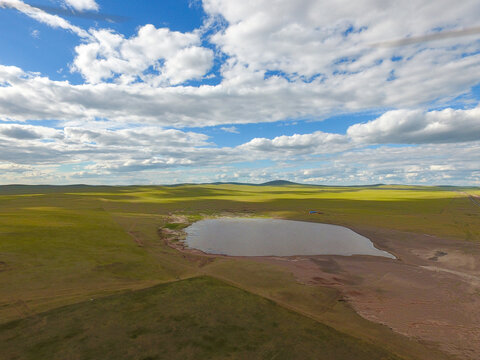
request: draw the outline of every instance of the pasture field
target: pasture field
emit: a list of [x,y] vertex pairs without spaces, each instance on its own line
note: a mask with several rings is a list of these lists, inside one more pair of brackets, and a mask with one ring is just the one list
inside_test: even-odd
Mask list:
[[[273,302],[208,277],[198,277],[160,285],[146,289],[63,307],[27,319],[5,324],[2,332],[0,324],[0,340],[4,345],[3,359],[15,359],[19,357],[29,359],[171,359],[173,354],[180,359],[270,358],[283,359],[305,359],[305,354],[314,359],[392,359],[399,359],[383,349],[338,332],[331,328],[278,306]],[[112,313],[123,314],[118,318],[112,318]],[[46,330],[38,334],[38,328]]]
[[[285,267],[246,258],[209,257],[178,251],[168,246],[159,236],[159,228],[176,228],[178,223],[195,221],[203,217],[230,215],[275,217],[337,224],[359,229],[382,229],[433,236],[471,243],[480,242],[479,208],[468,196],[480,193],[478,189],[390,186],[363,187],[282,186],[221,185],[144,186],[115,187],[95,186],[0,186],[0,352],[17,359],[67,358],[78,359],[98,358],[99,351],[116,358],[147,359],[172,358],[173,354],[181,354],[185,358],[258,358],[304,358],[307,353],[339,354],[328,359],[348,359],[353,351],[359,359],[448,359],[447,355],[436,347],[398,334],[387,327],[361,318],[335,288],[301,283]],[[138,350],[138,356],[126,352],[126,347]],[[262,309],[263,319],[256,309]],[[315,209],[319,214],[308,214]]]

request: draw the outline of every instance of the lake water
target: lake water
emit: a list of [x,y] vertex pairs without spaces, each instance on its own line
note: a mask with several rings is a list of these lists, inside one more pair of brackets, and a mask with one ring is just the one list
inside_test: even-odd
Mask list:
[[273,219],[230,218],[200,220],[186,228],[187,236],[185,242],[188,247],[198,249],[206,253],[236,256],[282,256],[305,255],[369,255],[395,258],[392,254],[375,248],[372,242],[367,238],[358,234],[347,228],[335,225],[296,221]]

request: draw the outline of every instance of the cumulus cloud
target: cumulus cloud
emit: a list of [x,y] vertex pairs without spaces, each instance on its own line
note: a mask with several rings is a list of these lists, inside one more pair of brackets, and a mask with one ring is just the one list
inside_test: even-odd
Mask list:
[[283,157],[294,154],[296,155],[305,154],[332,153],[341,151],[351,147],[346,137],[342,135],[326,133],[318,131],[311,134],[297,134],[290,136],[280,136],[272,139],[260,138],[255,138],[248,142],[240,146],[241,149],[258,152],[268,153],[270,157]]
[[164,130],[156,127],[147,127],[126,129],[114,130],[91,130],[80,128],[67,127],[64,129],[65,139],[71,142],[85,143],[89,144],[124,147],[123,148],[144,146],[154,149],[171,146],[178,146],[180,147],[187,146],[191,147],[208,145],[207,136],[203,134],[191,132],[183,132],[179,130],[171,129]]
[[99,5],[97,4],[95,0],[64,0],[65,4],[69,6],[78,11],[91,10],[96,11],[99,9]]
[[[360,0],[353,3],[347,0],[333,1],[325,0],[301,0],[297,1],[277,0],[274,7],[269,0],[234,2],[227,0],[204,0],[204,8],[210,15],[223,17],[228,24],[223,31],[216,33],[212,39],[223,51],[243,64],[248,64],[250,68],[262,70],[277,70],[293,76],[303,76],[307,78],[315,75],[328,76],[337,70],[349,72],[354,72],[377,65],[377,61],[385,60],[392,54],[391,50],[374,48],[367,45],[373,42],[426,34],[443,28],[447,29],[477,25],[477,16],[480,6],[476,0],[465,0],[461,7],[453,6],[449,0],[404,2],[389,0],[380,4],[375,0]],[[393,49],[393,51],[408,54],[413,48]]]
[[79,45],[75,48],[76,54],[73,64],[72,70],[80,72],[89,83],[96,83],[116,77],[120,83],[130,83],[140,79],[147,82],[152,82],[156,85],[163,84],[178,84],[188,80],[201,78],[211,68],[213,61],[213,51],[200,46],[200,37],[198,33],[183,33],[170,30],[166,28],[156,28],[152,25],[146,25],[139,28],[137,35],[127,38],[109,29],[91,30],[91,41]]
[[25,75],[24,71],[20,68],[15,66],[8,66],[0,65],[0,84],[3,84],[4,88],[7,85],[11,85],[16,81],[23,77]]
[[188,132],[172,129],[163,129],[156,127],[141,127],[114,129],[106,129],[91,127],[87,124],[83,127],[67,127],[56,129],[46,127],[20,124],[0,124],[0,161],[15,163],[22,165],[40,166],[49,165],[53,166],[68,163],[94,162],[89,169],[110,169],[117,171],[127,171],[139,165],[142,169],[155,168],[161,166],[168,167],[213,161],[216,156],[221,156],[226,152],[221,149],[209,149],[213,146],[208,140],[208,136],[200,133]]
[[[384,85],[379,79],[375,82],[364,74],[366,82],[371,81],[374,86],[358,89],[345,78],[341,84],[329,83],[289,83],[286,79],[274,78],[248,86],[230,83],[213,86],[206,85],[199,87],[187,86],[165,87],[155,87],[144,83],[128,84],[101,83],[95,84],[73,85],[65,81],[54,81],[37,74],[26,73],[15,67],[0,66],[0,83],[9,85],[0,87],[0,118],[21,121],[51,119],[64,120],[104,118],[119,122],[146,122],[162,126],[172,126],[179,127],[221,125],[260,122],[268,122],[296,118],[322,118],[336,111],[356,111],[379,107],[410,107],[424,103],[432,97],[445,96],[450,91],[460,91],[468,81],[473,85],[477,80],[469,74],[474,73],[477,66],[463,66],[450,63],[445,73],[451,76],[435,78],[435,83],[429,78],[427,69],[423,69],[418,76],[421,81],[415,87],[414,96],[408,95],[402,90],[407,84],[399,81],[396,85]],[[460,71],[465,68],[470,69],[461,76]],[[477,71],[480,72],[480,53]]]
[[480,177],[475,173],[477,169],[476,160],[480,150],[480,142],[461,144],[421,145],[417,147],[388,147],[384,146],[372,149],[366,149],[344,152],[329,164],[331,168],[323,167],[318,173],[312,172],[309,177],[314,178],[322,173],[329,178],[330,183],[386,183],[435,184],[480,184]]
[[421,110],[402,110],[388,111],[378,118],[365,124],[357,124],[353,125],[348,129],[347,134],[356,141],[362,143],[384,144],[388,143],[403,144],[444,143],[449,143],[475,141],[480,140],[480,106],[472,109],[466,110],[449,108],[439,111],[433,111],[425,112]]

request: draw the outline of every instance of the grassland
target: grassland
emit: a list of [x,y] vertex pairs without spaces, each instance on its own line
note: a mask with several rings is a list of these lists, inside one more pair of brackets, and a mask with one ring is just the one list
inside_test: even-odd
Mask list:
[[[44,313],[38,316],[6,324],[0,331],[0,342],[4,344],[3,359],[10,359],[108,359],[171,359],[173,354],[180,359],[223,359],[227,358],[304,359],[307,353],[309,358],[322,359],[398,359],[380,348],[341,333],[331,328],[278,306],[273,302],[208,277],[199,277],[156,286],[147,289],[72,305]],[[111,313],[122,314],[121,318],[112,318]]]
[[[319,349],[338,352],[338,338],[345,343],[341,346],[366,354],[364,358],[447,358],[420,343],[399,335],[384,326],[369,322],[360,317],[345,303],[339,301],[339,293],[328,287],[300,285],[286,269],[245,259],[218,258],[212,261],[190,254],[181,253],[165,245],[158,237],[158,227],[177,228],[170,216],[177,214],[194,220],[206,216],[228,214],[267,216],[340,224],[352,227],[371,227],[433,235],[473,242],[480,242],[480,225],[477,207],[467,194],[479,194],[478,189],[382,186],[376,187],[311,187],[303,186],[188,185],[172,187],[94,187],[80,186],[56,187],[0,186],[0,324],[0,353],[17,354],[19,359],[42,359],[49,353],[72,358],[99,358],[95,355],[109,350],[115,359],[119,342],[130,349],[142,349],[143,358],[171,358],[185,349],[184,358],[215,357],[242,357],[255,353],[261,358],[271,358],[277,353],[287,355],[282,343],[292,345],[286,339],[296,339],[295,355],[315,351],[314,340],[323,344]],[[220,327],[223,314],[235,315],[243,305],[245,319],[228,319],[227,328]],[[229,293],[232,300],[216,304],[216,295]],[[263,321],[254,310],[260,306],[268,316],[268,321]],[[191,325],[195,322],[192,332],[178,336],[179,330]],[[272,328],[273,322],[288,328],[283,333]],[[160,331],[163,325],[176,331],[167,334]],[[146,333],[133,338],[127,336],[143,329]],[[219,312],[206,311],[208,301]],[[243,337],[242,346],[232,340],[237,336]],[[202,338],[200,326],[205,326],[207,337]],[[153,318],[162,319],[166,323],[152,324]],[[267,339],[265,334],[276,334],[277,340]],[[60,336],[71,331],[73,335],[66,340]],[[175,307],[175,298],[183,306],[181,310]],[[317,210],[320,214],[310,215],[308,210]],[[102,334],[94,332],[94,328],[103,329]]]

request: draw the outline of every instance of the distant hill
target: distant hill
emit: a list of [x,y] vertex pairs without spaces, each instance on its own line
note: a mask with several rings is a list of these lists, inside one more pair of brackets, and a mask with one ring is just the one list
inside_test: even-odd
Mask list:
[[202,184],[211,185],[257,185],[255,184],[250,183],[232,182],[214,182],[210,183],[204,183]]
[[259,184],[261,186],[277,186],[294,185],[303,185],[301,184],[285,180],[274,180],[272,181],[271,181]]
[[222,182],[204,183],[207,185],[239,185],[258,186],[276,186],[297,185],[305,185],[285,180],[275,180],[267,182],[258,184],[252,183],[231,182]]
[[209,183],[193,184],[179,184],[171,185],[169,186],[190,185],[236,185],[257,186],[274,186],[295,185],[303,185],[305,184],[301,184],[292,182],[285,180],[273,180],[275,181],[271,181],[263,183],[256,184],[256,183],[234,182],[213,182]]

